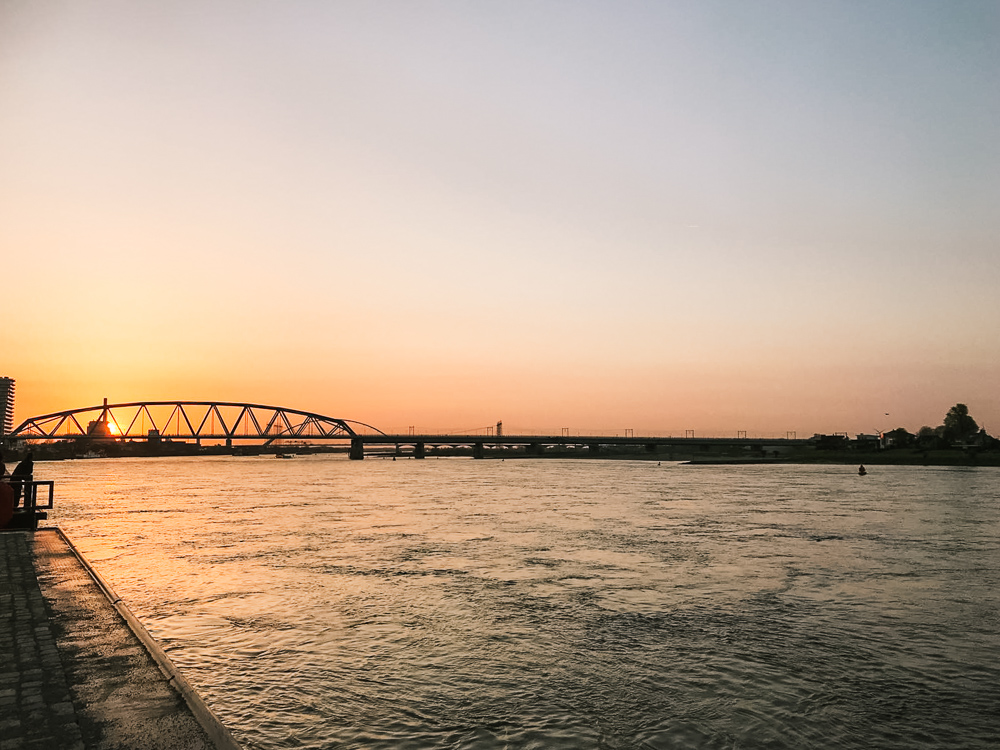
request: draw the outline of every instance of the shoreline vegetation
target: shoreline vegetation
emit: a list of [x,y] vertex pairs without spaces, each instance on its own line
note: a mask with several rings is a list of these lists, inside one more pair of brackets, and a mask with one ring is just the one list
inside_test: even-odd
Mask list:
[[[664,447],[652,451],[639,447],[602,446],[598,452],[575,448],[549,447],[539,453],[530,453],[522,448],[485,447],[481,460],[537,460],[556,459],[679,462],[696,465],[828,464],[837,465],[1000,466],[1000,448],[971,446],[922,449],[918,447],[888,448],[857,447],[849,445],[839,449],[820,448],[812,446],[790,447],[775,451],[748,451],[730,447],[704,445],[688,448]],[[347,454],[348,446],[310,444],[226,447],[222,446],[203,446],[177,441],[165,441],[155,445],[140,442],[126,443],[43,443],[30,446],[36,462],[78,459],[197,456],[289,457],[328,453]],[[398,451],[389,446],[381,447],[374,446],[366,452],[366,460],[415,459],[411,446],[401,446]],[[472,447],[444,447],[426,446],[425,459],[448,457],[474,457]]]

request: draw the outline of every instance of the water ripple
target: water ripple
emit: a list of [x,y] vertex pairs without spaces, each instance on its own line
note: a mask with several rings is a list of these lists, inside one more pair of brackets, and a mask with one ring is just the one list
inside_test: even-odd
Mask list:
[[1000,471],[881,466],[862,481],[847,468],[830,466],[706,467],[603,461],[460,461],[354,462],[318,455],[291,462],[238,458],[65,462],[44,468],[60,490],[56,519],[128,602],[248,750],[287,748],[809,748],[993,748],[1000,734]]

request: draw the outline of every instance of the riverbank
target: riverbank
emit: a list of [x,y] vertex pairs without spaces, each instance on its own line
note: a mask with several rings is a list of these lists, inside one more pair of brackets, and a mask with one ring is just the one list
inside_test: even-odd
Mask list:
[[[486,452],[484,459],[507,459],[526,460],[551,459],[645,461],[676,461],[697,465],[820,464],[851,465],[950,466],[1000,466],[1000,450],[984,451],[943,450],[921,451],[905,449],[893,449],[881,451],[861,451],[852,449],[835,451],[808,448],[781,451],[763,456],[758,453],[751,455],[720,451],[616,451],[608,449],[599,452],[550,450],[540,454],[527,454],[523,452]],[[448,455],[472,455],[453,450]]]
[[161,649],[58,529],[0,532],[0,557],[5,563],[0,585],[0,746],[4,748],[64,748],[68,750],[110,750],[118,748],[239,750],[239,746],[179,674]]
[[900,449],[880,451],[817,451],[770,458],[734,457],[693,457],[687,463],[697,465],[759,464],[815,464],[885,466],[969,466],[1000,467],[1000,451],[969,452],[957,450],[917,451]]
[[[735,447],[708,443],[694,446],[658,446],[652,450],[644,446],[622,446],[603,445],[598,448],[549,446],[533,452],[524,448],[507,448],[484,447],[479,457],[488,460],[527,460],[550,459],[643,461],[678,461],[699,464],[812,464],[816,463],[933,466],[1000,466],[1000,450],[970,449],[949,449],[923,450],[908,448],[869,450],[852,447],[834,450],[806,446],[782,447],[776,450],[743,450]],[[271,457],[287,458],[325,453],[345,454],[349,448],[339,445],[240,446],[228,448],[222,446],[200,447],[193,443],[166,443],[157,446],[140,443],[110,443],[101,447],[105,452],[73,452],[68,445],[55,444],[32,446],[35,462],[100,458],[151,458],[208,456]],[[426,446],[425,458],[475,457],[475,448],[460,446]],[[416,459],[408,447],[398,451],[389,446],[366,449],[366,460]],[[9,452],[7,457],[16,459],[19,454]]]

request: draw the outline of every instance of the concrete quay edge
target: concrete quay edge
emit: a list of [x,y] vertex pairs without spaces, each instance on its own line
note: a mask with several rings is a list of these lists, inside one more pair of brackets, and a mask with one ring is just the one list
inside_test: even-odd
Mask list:
[[47,529],[55,530],[96,584],[111,605],[121,616],[155,662],[170,684],[180,695],[217,750],[244,750],[241,746],[173,663],[157,642],[123,601],[90,563],[61,528],[56,526]]

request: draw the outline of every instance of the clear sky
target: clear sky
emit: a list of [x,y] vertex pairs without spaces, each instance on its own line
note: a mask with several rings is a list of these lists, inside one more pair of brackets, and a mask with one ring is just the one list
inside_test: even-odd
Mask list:
[[508,431],[551,430],[762,435],[909,428],[940,424],[949,406],[963,401],[992,434],[1000,434],[1000,6],[996,0],[554,2],[191,1],[0,0],[0,251],[3,286],[0,373],[18,379],[16,418],[110,401],[172,398],[263,402],[364,421],[387,430],[461,430],[503,421]]

